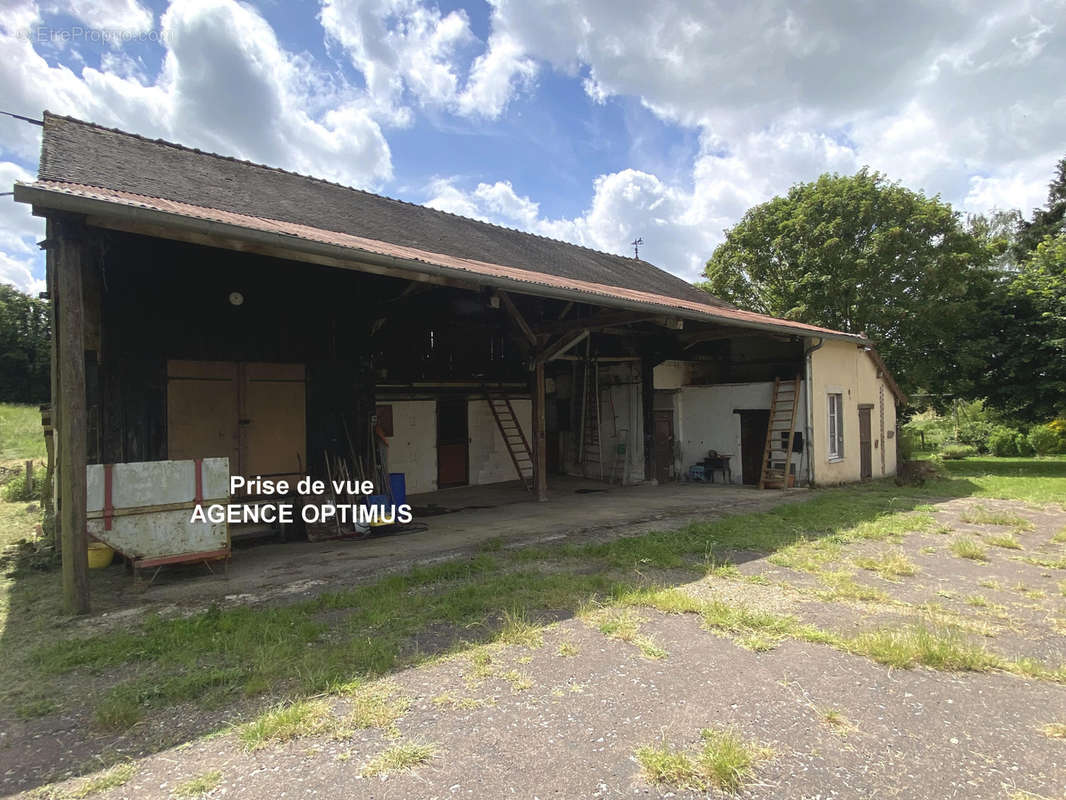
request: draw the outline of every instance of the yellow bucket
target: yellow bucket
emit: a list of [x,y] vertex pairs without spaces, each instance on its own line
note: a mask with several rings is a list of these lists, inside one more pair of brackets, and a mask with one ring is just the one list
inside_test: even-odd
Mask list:
[[90,569],[96,569],[108,567],[112,562],[114,554],[114,550],[105,544],[97,542],[90,542],[88,545],[88,565]]

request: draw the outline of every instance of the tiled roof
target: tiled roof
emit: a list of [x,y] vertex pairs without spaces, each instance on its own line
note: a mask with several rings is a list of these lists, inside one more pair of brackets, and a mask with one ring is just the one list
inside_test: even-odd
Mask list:
[[614,255],[354,189],[331,182],[147,138],[45,112],[39,180],[98,187],[313,228],[331,233],[344,234],[452,257],[503,265],[564,280],[584,281],[722,307],[731,307],[683,280],[643,260]]
[[[536,287],[549,287],[568,291],[586,302],[620,300],[649,306],[660,312],[680,311],[689,317],[696,316],[707,321],[762,327],[809,335],[851,336],[830,329],[776,318],[730,307],[712,306],[703,302],[590,281],[565,278],[552,274],[450,255],[296,223],[201,206],[164,198],[147,196],[116,189],[89,186],[75,183],[42,180],[20,186],[26,189],[169,215],[187,220],[200,220],[290,238],[295,249],[299,242],[318,243],[352,251],[355,258],[360,252],[399,259],[415,265],[422,264],[450,271],[457,277],[481,276],[513,283],[515,291],[536,294]],[[48,204],[32,198],[35,203]]]

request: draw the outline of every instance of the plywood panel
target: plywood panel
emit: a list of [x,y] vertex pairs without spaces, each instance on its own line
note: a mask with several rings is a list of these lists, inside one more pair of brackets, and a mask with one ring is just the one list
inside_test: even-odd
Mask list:
[[[189,560],[198,554],[226,552],[229,548],[227,523],[192,522],[191,517],[196,491],[195,464],[191,461],[159,461],[115,464],[112,471],[112,502],[115,512],[109,528],[104,518],[105,490],[104,465],[88,465],[86,472],[87,483],[88,533],[124,555],[136,559],[166,559]],[[206,459],[201,469],[204,505],[226,502],[228,497],[229,469],[226,459]],[[184,508],[166,508],[176,504],[187,504]]]
[[167,396],[167,423],[168,457],[173,460],[214,457],[227,457],[232,465],[238,463],[239,454],[237,365],[230,362],[204,362],[170,361],[168,365]]
[[273,364],[257,363],[244,365],[242,388],[242,448],[241,473],[246,476],[300,476],[306,467],[306,395],[304,366],[296,364]]

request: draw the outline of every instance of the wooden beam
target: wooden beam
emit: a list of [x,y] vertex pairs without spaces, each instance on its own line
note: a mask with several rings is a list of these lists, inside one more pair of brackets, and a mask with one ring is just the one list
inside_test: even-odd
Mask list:
[[785,341],[789,340],[794,337],[786,335],[777,335],[765,331],[737,328],[715,328],[701,331],[690,331],[679,335],[678,339],[686,350],[698,344],[720,340],[758,337],[762,337]]
[[361,260],[359,253],[354,251],[350,260],[270,244],[266,244],[218,234],[210,234],[151,223],[134,222],[106,217],[89,216],[85,221],[88,226],[165,239],[294,261],[346,269],[371,274],[480,292],[481,287],[475,282],[427,274],[402,268],[369,263]]
[[504,307],[524,336],[533,348],[537,348],[538,344],[537,337],[521,313],[514,304],[510,296],[507,292],[501,290],[496,293],[499,297]]
[[654,320],[661,319],[661,316],[637,312],[621,311],[603,312],[590,317],[550,321],[537,325],[535,329],[536,334],[546,335],[561,334],[586,328],[593,330]]
[[655,447],[654,391],[654,369],[656,361],[646,356],[641,359],[641,387],[645,477],[646,481],[657,483],[657,465]]
[[60,536],[61,540],[63,596],[65,611],[74,614],[86,614],[90,609],[88,575],[86,517],[86,446],[87,438],[83,290],[82,279],[85,230],[79,220],[64,217],[50,221],[56,230],[56,247],[47,251],[55,277],[55,304],[56,328],[53,332],[54,343],[58,350],[58,396],[53,398],[53,408],[61,408],[57,437],[60,465]]
[[546,462],[546,446],[545,383],[544,360],[538,357],[535,361],[534,376],[533,408],[534,456],[534,480],[537,498],[541,502],[547,501]]
[[563,336],[553,344],[541,352],[537,357],[540,362],[545,363],[561,356],[577,344],[578,344],[591,334],[587,328],[570,337]]

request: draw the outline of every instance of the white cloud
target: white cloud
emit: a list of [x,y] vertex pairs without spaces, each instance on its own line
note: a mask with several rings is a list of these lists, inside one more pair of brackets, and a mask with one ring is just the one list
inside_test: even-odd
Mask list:
[[60,4],[60,8],[89,27],[98,30],[131,34],[140,34],[151,30],[154,23],[153,12],[135,0],[69,0]]
[[[103,70],[85,67],[75,71],[61,64],[51,65],[19,31],[37,12],[25,5],[0,12],[0,48],[6,55],[0,63],[0,107],[33,116],[46,109],[107,125],[359,186],[376,188],[393,174],[388,143],[363,94],[313,67],[304,56],[284,50],[267,22],[249,6],[229,0],[177,0],[160,20],[165,56],[161,73],[150,82],[120,54],[111,53],[102,60]],[[0,132],[8,152],[29,164],[35,163],[40,149],[40,128],[6,118],[0,124]],[[0,227],[6,226],[13,209],[0,208]],[[105,13],[108,4],[98,3],[82,13]],[[4,268],[8,276],[20,274],[9,264]],[[123,24],[134,24],[130,14]],[[135,4],[118,4],[128,10]]]
[[[11,284],[24,291],[35,293],[45,290],[44,281],[34,276],[41,273],[43,256],[35,244],[44,236],[42,221],[32,215],[30,208],[23,204],[16,204],[11,197],[1,197],[0,202],[0,282]],[[12,162],[0,162],[0,185],[10,187],[17,181],[29,180],[33,177],[23,168]]]
[[[505,114],[518,93],[534,90],[538,71],[549,67],[580,82],[594,103],[632,96],[665,121],[699,131],[701,148],[688,164],[649,171],[622,168],[595,179],[583,214],[555,220],[501,174],[472,186],[459,179],[437,179],[428,187],[428,205],[625,254],[635,235],[647,240],[642,256],[691,279],[729,226],[751,206],[825,171],[853,172],[865,163],[912,187],[939,194],[967,212],[1019,205],[1026,214],[1043,201],[1051,169],[1062,153],[1066,112],[1066,5],[1063,0],[864,3],[798,5],[779,0],[740,3],[712,0],[492,0],[489,34],[479,41],[464,10],[443,10],[429,0],[321,0],[319,17],[330,53],[350,63],[358,75],[352,84],[339,69],[325,69],[307,54],[287,51],[258,11],[234,0],[176,0],[157,21],[140,0],[54,0],[38,4],[8,0],[0,12],[0,107],[31,114],[43,108],[362,186],[379,187],[393,175],[385,127],[412,124],[419,109],[490,121]],[[119,48],[103,56],[99,69],[82,66],[73,47],[60,66],[14,35],[60,9],[89,26],[144,32],[158,23],[165,47],[162,71],[152,76]],[[40,146],[37,128],[0,120],[0,135],[13,156],[32,163]]]
[[617,253],[634,235],[644,234],[648,259],[692,279],[728,225],[736,222],[746,209],[826,171],[850,173],[867,164],[916,189],[941,196],[967,212],[1018,206],[1026,214],[1043,202],[1051,169],[1061,154],[1066,114],[1066,7],[1061,0],[1033,0],[1007,5],[985,0],[956,4],[899,3],[796,6],[781,0],[739,4],[716,0],[667,0],[652,4],[634,0],[492,0],[492,37],[508,37],[511,59],[538,59],[582,80],[587,95],[599,104],[615,96],[634,96],[662,119],[701,130],[701,149],[691,166],[691,179],[670,185],[649,174],[626,170],[597,178],[587,213],[570,220],[515,217],[485,201],[485,183],[466,193],[453,184],[434,196],[456,208]]
[[535,61],[524,54],[518,44],[510,35],[497,33],[490,37],[487,50],[476,59],[471,69],[468,83],[456,102],[459,112],[469,116],[498,117],[505,109],[518,88],[529,85],[535,76],[537,69]]
[[537,69],[535,64],[506,33],[493,33],[482,53],[474,58],[468,72],[463,66],[478,44],[463,10],[442,14],[439,8],[413,0],[323,0],[319,18],[327,34],[342,46],[353,66],[364,76],[369,97],[381,107],[395,111],[397,123],[409,122],[405,100],[407,94],[421,106],[440,108],[465,116],[495,118],[503,112],[517,90],[531,81]]
[[629,169],[596,178],[592,203],[583,214],[574,218],[548,219],[540,217],[538,203],[517,193],[509,182],[481,183],[468,192],[458,187],[455,179],[437,179],[431,185],[428,206],[617,254],[632,253],[630,242],[639,236],[645,239],[642,257],[688,278],[695,278],[702,266],[700,253],[708,252],[714,241],[713,232],[706,229],[702,215],[692,213],[694,194],[665,184],[652,174]]

